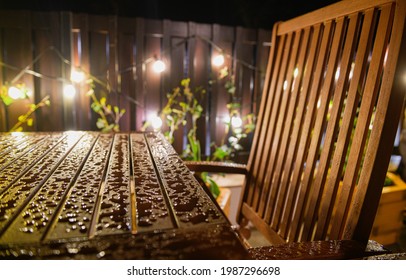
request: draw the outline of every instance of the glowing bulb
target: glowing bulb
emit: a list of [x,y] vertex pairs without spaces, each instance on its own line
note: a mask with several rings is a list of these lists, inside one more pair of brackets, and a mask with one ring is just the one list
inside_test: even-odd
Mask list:
[[23,91],[16,87],[12,86],[13,87],[10,87],[8,91],[8,95],[13,99],[20,99],[24,98],[24,94]]
[[225,60],[223,55],[221,54],[216,56],[215,56],[212,61],[213,65],[218,67],[223,65]]
[[165,72],[166,67],[165,63],[161,60],[156,60],[153,65],[152,67],[153,67],[154,72],[159,73],[163,72],[164,70]]
[[74,86],[70,84],[64,86],[63,93],[66,98],[70,99],[74,98],[75,94],[76,94],[76,90]]
[[239,128],[241,127],[243,123],[241,118],[239,117],[232,117],[231,121],[231,125],[235,128]]
[[84,81],[85,77],[85,76],[84,72],[77,70],[73,69],[71,73],[71,81],[76,83],[80,83],[80,82]]
[[149,119],[149,123],[150,122],[152,127],[156,130],[160,129],[162,127],[162,123],[163,123],[161,119],[162,118],[160,118],[156,115],[152,115],[147,119]]

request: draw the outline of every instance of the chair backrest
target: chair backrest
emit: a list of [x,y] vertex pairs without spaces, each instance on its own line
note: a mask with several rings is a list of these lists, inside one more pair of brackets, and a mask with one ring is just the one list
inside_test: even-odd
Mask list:
[[373,223],[398,126],[406,89],[405,41],[404,30],[406,0],[354,0],[339,2],[291,20],[275,24],[258,121],[248,165],[248,173],[241,210],[242,216],[249,219],[271,242],[277,243],[316,240],[353,239],[366,243]]

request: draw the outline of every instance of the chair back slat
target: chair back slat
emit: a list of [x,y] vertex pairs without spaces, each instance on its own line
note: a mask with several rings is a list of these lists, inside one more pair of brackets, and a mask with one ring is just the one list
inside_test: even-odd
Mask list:
[[274,92],[275,98],[265,135],[266,139],[264,144],[267,148],[264,155],[267,155],[266,164],[261,164],[260,169],[260,175],[262,179],[259,183],[259,191],[255,193],[253,204],[256,208],[257,211],[260,204],[266,203],[266,193],[268,193],[270,181],[269,174],[269,170],[274,168],[275,161],[271,160],[275,155],[275,148],[279,140],[279,134],[277,134],[277,120],[283,117],[284,114],[283,109],[283,95],[284,73],[286,73],[293,39],[293,34],[289,34],[286,36],[286,42],[281,49],[282,51],[282,59],[278,77]]
[[[276,126],[273,133],[275,136],[271,145],[270,158],[275,159],[279,158],[283,152],[283,139],[282,132],[287,128],[284,127],[286,120],[288,117],[288,105],[292,103],[291,96],[287,90],[291,86],[293,79],[293,73],[294,71],[300,38],[297,34],[291,34],[291,38],[292,44],[287,43],[291,47],[284,51],[286,58],[285,62],[287,66],[284,70],[284,75],[280,75],[281,78],[278,89],[281,97],[280,103],[277,110],[274,111],[271,120]],[[264,188],[261,197],[260,203],[256,212],[262,217],[264,214],[266,204],[267,209],[274,209],[275,196],[278,191],[278,185],[276,188],[273,183],[275,179],[272,175],[276,174],[277,165],[281,162],[277,160],[271,160],[268,165],[267,164]]]
[[297,138],[299,123],[298,124],[296,118],[301,118],[305,102],[304,100],[305,95],[300,95],[298,94],[301,87],[301,73],[298,69],[304,69],[305,60],[308,53],[308,49],[310,37],[310,29],[306,28],[303,32],[297,32],[297,35],[299,44],[297,48],[297,59],[295,62],[293,71],[291,84],[288,84],[287,88],[291,88],[292,92],[286,119],[286,124],[283,130],[282,147],[277,161],[277,165],[272,182],[272,189],[277,189],[274,211],[270,221],[271,227],[277,227],[279,224],[282,212],[286,209],[284,201],[285,201],[287,189],[286,187],[287,183],[286,176],[285,168],[290,168],[290,165],[286,167],[286,163],[291,163],[293,158],[292,151],[296,153],[296,149],[289,149],[289,142],[293,141],[293,146],[297,146],[298,136]]
[[[258,192],[260,192],[260,183],[263,179],[263,172],[260,172],[260,168],[263,167],[262,160],[267,160],[262,156],[267,154],[269,150],[269,146],[264,145],[267,134],[266,128],[270,118],[270,114],[275,97],[275,95],[266,94],[262,96],[259,114],[257,128],[254,135],[251,154],[247,165],[251,172],[248,176],[252,179],[246,181],[249,183],[246,188],[244,199],[246,201],[253,206],[254,194],[256,194],[256,201],[258,201]],[[279,52],[276,52],[276,48],[271,48],[265,81],[264,86],[264,91],[274,91],[277,77],[276,75],[271,76],[270,73],[278,71],[281,64],[282,54],[282,49],[279,49]],[[280,41],[276,36],[277,23],[274,27],[272,42]]]
[[[286,239],[287,231],[292,216],[297,190],[295,187],[295,176],[289,174],[298,174],[302,171],[298,171],[303,164],[305,140],[306,142],[308,137],[300,137],[306,134],[302,134],[303,128],[310,122],[309,118],[305,123],[305,116],[307,105],[307,103],[314,104],[316,100],[315,94],[309,94],[314,91],[310,91],[312,79],[310,75],[303,75],[303,71],[298,71],[298,77],[303,83],[297,87],[302,89],[302,94],[300,94],[300,101],[298,105],[295,119],[293,132],[290,138],[294,141],[294,149],[289,148],[284,170],[285,173],[283,177],[282,184],[286,189],[286,196],[285,203],[280,220],[280,234]],[[304,69],[317,75],[318,72],[315,66],[315,57],[319,49],[320,35],[321,30],[320,25],[318,25],[311,29],[307,28],[310,37],[311,36],[310,45],[307,46],[308,52],[307,60],[301,66],[299,69]],[[280,202],[278,207],[281,207]],[[274,223],[273,226],[277,226]],[[296,176],[297,181],[298,176]]]
[[[351,69],[352,50],[354,49],[355,33],[357,27],[358,15],[353,15],[347,20],[350,22],[340,21],[342,23],[340,33],[336,35],[342,38],[344,47],[343,45],[342,53],[338,54],[337,66],[333,77],[335,84],[330,90],[332,95],[328,101],[328,112],[325,118],[327,126],[323,135],[323,141],[319,148],[320,152],[320,156],[313,184],[314,186],[313,190],[318,190],[312,193],[307,214],[316,217],[316,211],[320,211],[317,221],[317,233],[324,230],[326,220],[322,220],[321,216],[325,215],[330,209],[332,198],[336,193],[340,179],[333,171],[339,170],[343,163],[345,158],[343,148],[346,144],[349,137],[348,130],[341,129],[343,125],[341,118],[345,100],[349,74]],[[305,234],[311,234],[306,228],[314,228],[317,219],[307,219],[304,226],[305,228],[304,239],[310,239]],[[338,131],[340,131],[340,137],[337,138]],[[326,182],[327,174],[329,172],[328,181]]]
[[326,68],[328,51],[328,47],[332,39],[332,32],[334,27],[331,22],[328,22],[324,25],[318,27],[323,30],[319,34],[319,38],[317,38],[321,43],[317,45],[315,60],[316,60],[315,71],[310,74],[309,75],[312,85],[308,93],[310,97],[307,104],[305,119],[301,133],[301,140],[299,144],[299,151],[298,158],[293,160],[295,165],[291,182],[288,186],[288,190],[292,189],[293,200],[295,203],[292,207],[292,212],[287,221],[289,227],[285,232],[284,237],[290,240],[294,240],[300,231],[300,221],[305,208],[305,204],[309,196],[308,185],[309,187],[308,179],[310,176],[304,177],[304,171],[307,171],[307,175],[313,172],[314,165],[309,164],[308,156],[312,138],[311,136],[314,129],[317,111],[318,111],[321,104],[319,94],[321,88],[323,84],[322,80]]
[[[351,68],[352,83],[349,86],[346,110],[343,117],[348,119],[344,123],[348,125],[352,124],[357,113],[356,111],[357,105],[361,97],[359,93],[359,85],[363,85],[365,81],[364,77],[367,70],[365,61],[368,60],[373,38],[373,33],[369,30],[372,30],[372,26],[375,22],[376,11],[372,9],[366,12],[361,31],[357,53]],[[366,140],[366,134],[362,133],[362,135],[354,135],[351,140],[351,148],[349,152],[348,158],[345,164],[347,170],[343,179],[340,192],[336,209],[335,208],[334,220],[331,231],[331,236],[338,237],[342,231],[342,224],[348,213],[349,199],[353,193],[356,182],[359,165],[361,161],[362,147],[365,143],[362,142]],[[347,108],[353,108],[352,111]],[[357,133],[361,133],[360,129]],[[360,65],[363,67],[356,67]]]
[[402,1],[390,0],[377,0],[372,2],[365,0],[341,2],[289,21],[276,24],[273,30],[272,44],[257,128],[248,165],[248,173],[242,207],[242,214],[247,217],[271,239],[281,242],[334,239],[357,239],[363,241],[368,239],[379,199],[400,115],[405,89],[400,87],[391,88],[396,76],[394,68],[403,69],[404,61],[397,62],[398,53],[401,49],[406,4]]

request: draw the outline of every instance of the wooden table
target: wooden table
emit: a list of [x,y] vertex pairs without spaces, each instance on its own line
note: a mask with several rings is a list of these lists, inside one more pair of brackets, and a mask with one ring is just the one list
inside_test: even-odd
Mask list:
[[149,133],[128,133],[106,134],[94,132],[63,132],[59,133],[0,133],[0,258],[71,259],[246,259],[248,254],[219,207],[194,178],[172,147],[161,134]]

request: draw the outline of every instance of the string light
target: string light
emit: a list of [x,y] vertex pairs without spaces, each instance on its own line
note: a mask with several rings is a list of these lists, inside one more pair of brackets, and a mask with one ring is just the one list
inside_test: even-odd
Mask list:
[[151,126],[152,126],[154,130],[159,130],[162,126],[163,122],[162,122],[161,118],[160,118],[155,114],[151,114],[150,116],[149,114],[148,120],[151,124]]
[[80,83],[84,81],[85,77],[85,73],[82,71],[74,69],[72,69],[71,74],[71,81],[76,83]]
[[225,55],[220,54],[215,56],[214,56],[212,60],[212,64],[217,67],[219,67],[223,65],[225,61],[224,56]]
[[231,118],[231,123],[232,127],[236,128],[240,128],[242,126],[243,122],[241,118],[237,116],[235,116]]
[[152,66],[153,67],[153,71],[156,73],[160,73],[164,71],[165,71],[166,67],[165,63],[161,60],[159,60],[159,59],[155,61]]
[[17,99],[23,99],[25,96],[24,92],[20,89],[14,86],[11,86],[8,90],[8,94],[11,98],[16,100]]
[[[71,61],[65,58],[59,50],[53,46],[50,46],[37,56],[32,62],[22,69],[19,68],[0,61],[0,66],[15,70],[20,70],[17,76],[13,79],[12,83],[16,82],[22,75],[27,74],[44,79],[49,79],[66,83],[67,81],[65,78],[50,76],[28,69],[32,66],[49,51],[54,52],[61,60],[64,64],[72,66]],[[249,69],[261,72],[256,66],[239,59],[233,56],[227,54],[211,40],[205,37],[193,35],[185,38],[173,47],[177,47],[185,44],[191,39],[199,39],[206,42],[215,48],[219,54],[212,58],[212,63],[216,66],[220,66],[224,64],[225,60],[225,56],[229,57],[230,59],[239,63]],[[72,68],[70,79],[71,82],[80,83],[84,81],[88,76],[93,80],[103,86],[107,87],[107,85],[89,73],[78,69]],[[143,68],[148,63],[154,61],[152,67],[154,72],[158,74],[166,70],[166,64],[155,55],[148,58],[141,63]],[[19,90],[16,86],[9,89],[8,93],[12,99],[21,99],[32,96],[33,92],[29,90]],[[68,99],[73,99],[76,94],[76,88],[71,84],[66,84],[63,88],[63,96]],[[153,120],[153,127],[159,129],[162,125],[162,120],[156,116]],[[121,70],[118,72],[122,73],[136,69],[137,65],[135,64]],[[129,100],[135,104],[141,106],[137,100],[131,98],[125,94],[121,93]],[[239,121],[234,119],[234,125],[238,125]],[[162,55],[168,51],[164,50],[159,54]],[[230,118],[228,117],[228,123],[230,123]]]
[[224,123],[229,124],[234,128],[239,128],[241,127],[243,123],[242,119],[238,116],[234,116],[230,118],[230,116],[226,116],[225,118],[224,116]]
[[75,87],[71,84],[68,84],[64,86],[63,91],[64,96],[69,99],[73,99],[76,93],[76,91]]

